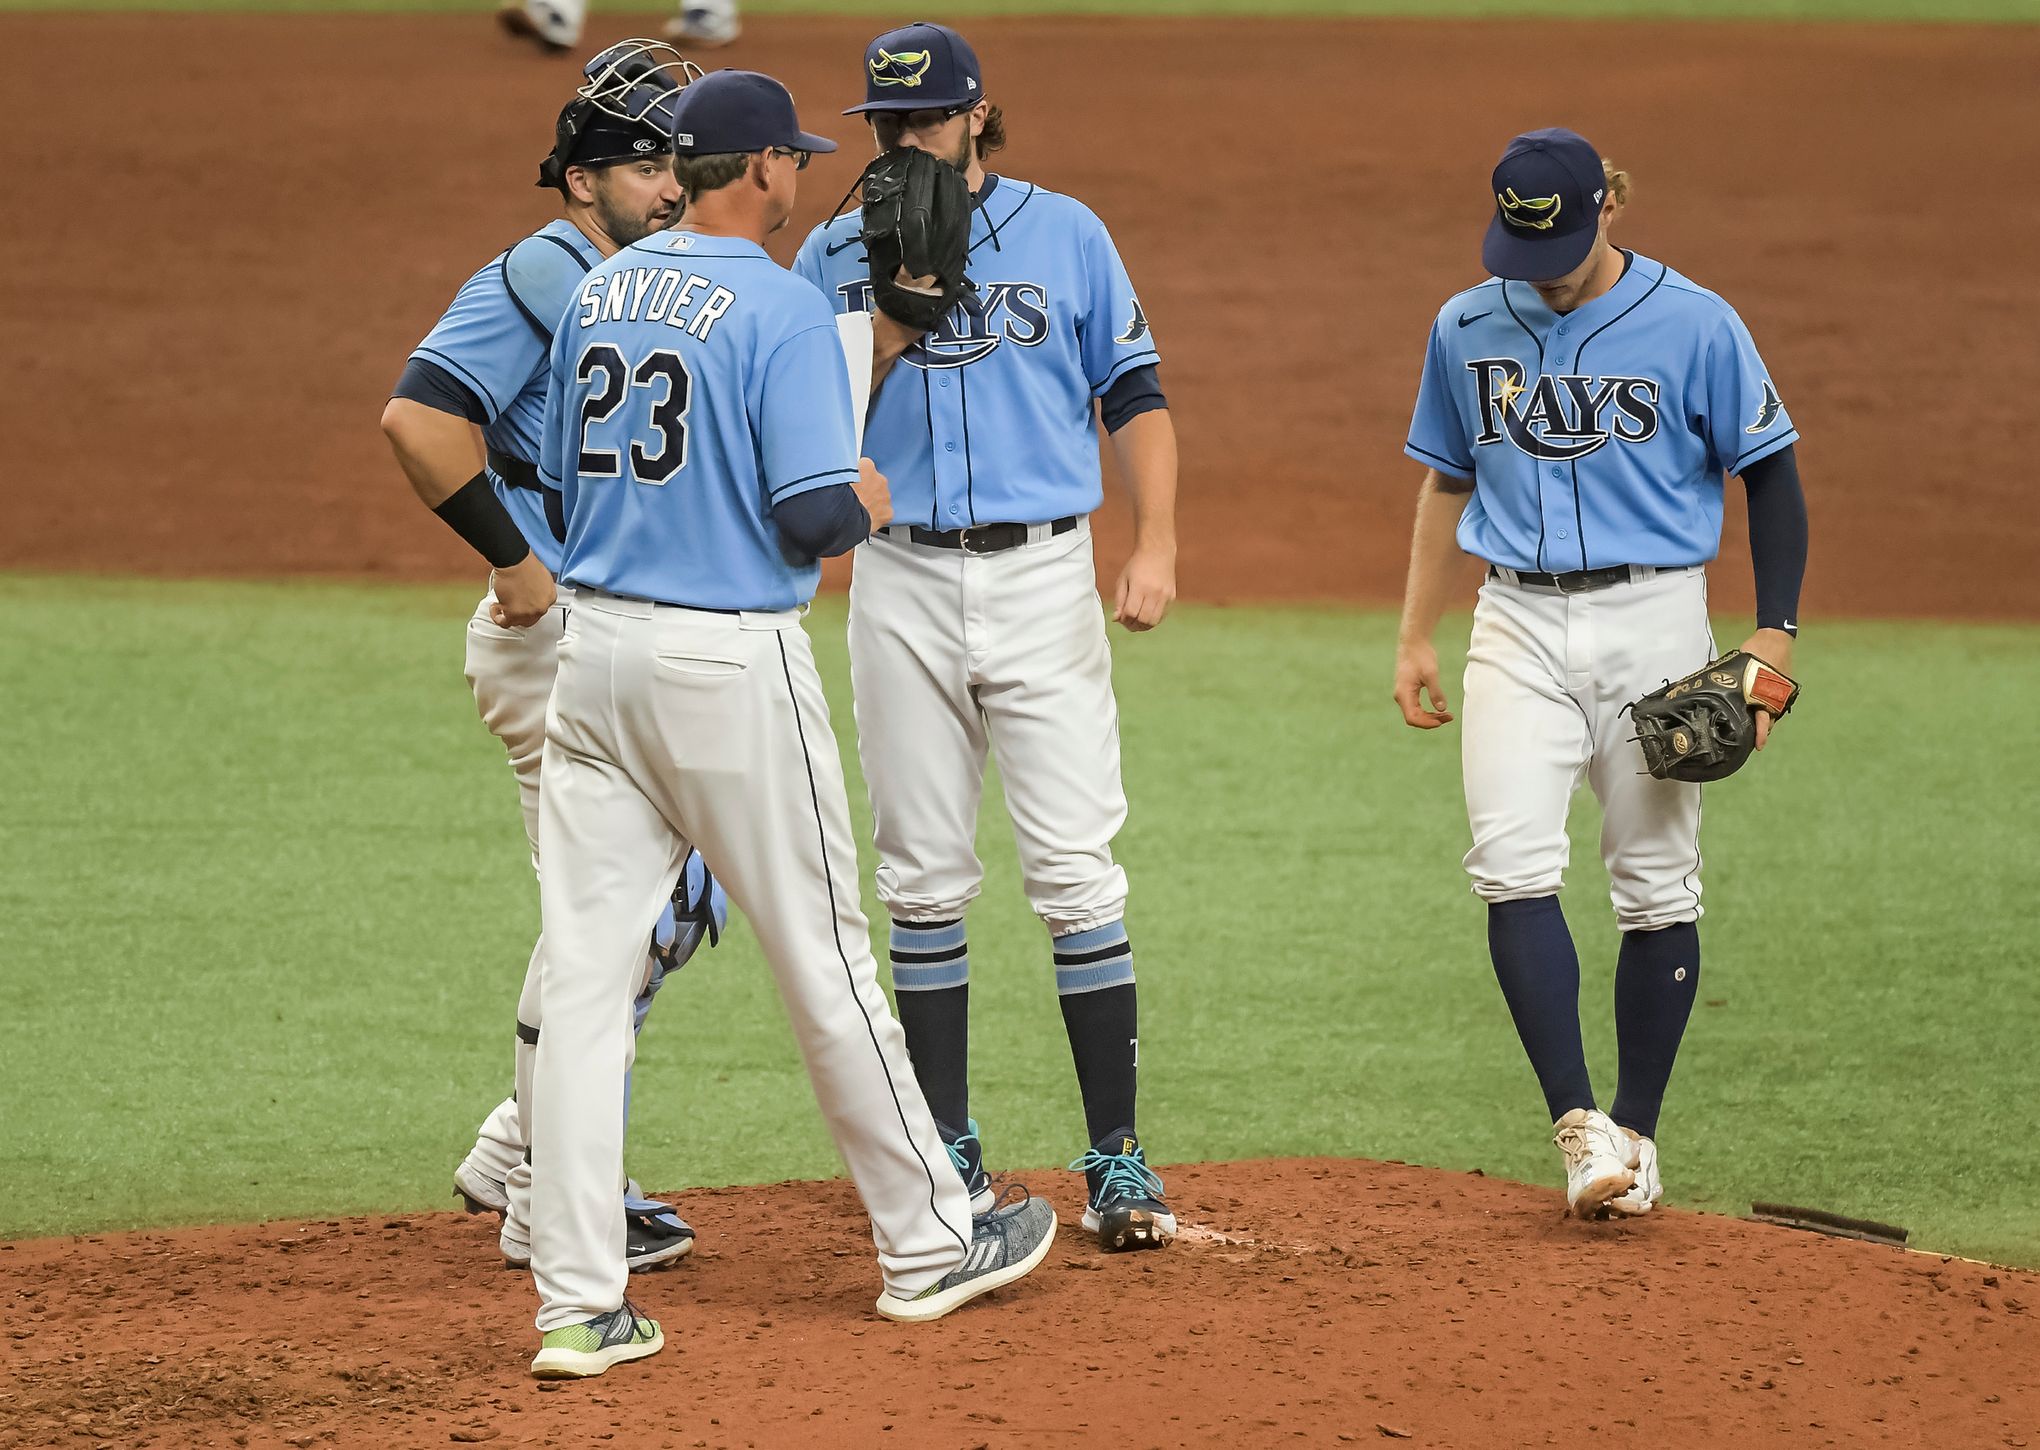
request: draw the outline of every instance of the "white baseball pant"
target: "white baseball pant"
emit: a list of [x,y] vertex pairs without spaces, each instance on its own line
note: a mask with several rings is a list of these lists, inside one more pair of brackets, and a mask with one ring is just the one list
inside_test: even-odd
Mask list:
[[824,1117],[868,1208],[886,1288],[910,1297],[962,1262],[972,1229],[966,1193],[943,1148],[878,980],[858,895],[858,870],[839,755],[799,613],[727,615],[621,599],[582,589],[561,642],[540,789],[541,895],[547,948],[539,995],[542,1023],[531,1102],[533,1263],[543,1332],[616,1310],[626,1291],[625,1224],[617,1189],[622,1177],[622,1078],[631,1050],[631,1007],[643,961],[644,922],[657,912],[692,842],[756,931],[781,995]]
[[1657,929],[1701,916],[1700,786],[1650,777],[1623,707],[1667,681],[1686,675],[1712,659],[1704,570],[1634,568],[1632,581],[1574,595],[1491,576],[1479,592],[1463,684],[1462,766],[1472,845],[1463,861],[1476,893],[1489,903],[1546,896],[1559,892],[1570,855],[1566,824],[1571,798],[1584,776],[1603,807],[1601,846],[1617,921],[1623,931]]
[[[516,777],[534,872],[539,868],[538,839],[540,768],[545,742],[545,719],[557,669],[557,646],[575,599],[571,586],[562,585],[555,606],[533,625],[520,628],[498,626],[490,616],[494,595],[486,593],[468,622],[465,673],[482,720],[503,744]],[[532,1032],[539,1026],[538,980],[545,940],[542,935],[534,942],[518,1004],[519,1033],[513,1070],[514,1093],[496,1105],[480,1127],[467,1163],[506,1186],[508,1202],[502,1236],[506,1246],[525,1248],[529,1242],[529,1171],[524,1159],[529,1127],[522,1105],[529,1102],[533,1064]]]
[[974,843],[988,749],[996,754],[1029,902],[1056,937],[1118,921],[1124,913],[1128,885],[1110,845],[1126,818],[1110,651],[1096,586],[1090,530],[1082,523],[1070,532],[986,556],[914,544],[887,532],[856,549],[848,634],[859,752],[874,811],[878,896],[894,917],[911,922],[958,918],[981,890],[982,870]]

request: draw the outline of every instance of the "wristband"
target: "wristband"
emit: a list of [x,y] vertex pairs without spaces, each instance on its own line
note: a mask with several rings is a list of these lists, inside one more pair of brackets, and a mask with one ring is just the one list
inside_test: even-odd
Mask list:
[[522,562],[531,552],[529,543],[492,489],[485,472],[478,472],[469,481],[432,510],[494,568],[505,569]]

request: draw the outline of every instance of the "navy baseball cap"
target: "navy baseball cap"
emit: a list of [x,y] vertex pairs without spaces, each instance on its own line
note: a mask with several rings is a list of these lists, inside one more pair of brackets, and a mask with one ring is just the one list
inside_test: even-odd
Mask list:
[[844,111],[845,115],[882,111],[910,111],[971,106],[984,98],[981,69],[974,50],[955,29],[929,22],[916,22],[879,36],[868,46],[865,57],[867,100]]
[[835,152],[836,142],[801,130],[791,95],[779,81],[760,73],[729,69],[714,71],[684,87],[674,106],[674,150],[684,156],[756,152],[775,147],[819,153]]
[[1601,155],[1584,137],[1564,128],[1548,128],[1518,135],[1509,144],[1491,177],[1497,212],[1487,228],[1482,250],[1483,265],[1495,277],[1536,282],[1561,278],[1579,266],[1593,249],[1599,212],[1606,193]]

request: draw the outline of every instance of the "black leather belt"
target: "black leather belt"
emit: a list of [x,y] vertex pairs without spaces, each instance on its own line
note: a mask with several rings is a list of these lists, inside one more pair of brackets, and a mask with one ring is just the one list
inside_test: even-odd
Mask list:
[[[913,525],[908,532],[912,542],[930,547],[963,551],[975,555],[989,555],[1027,544],[1031,525],[1016,523],[990,523],[957,530],[937,531]],[[1080,521],[1076,516],[1068,516],[1048,523],[1051,536],[1065,534],[1075,529]]]
[[[1513,571],[1515,582],[1524,585],[1554,588],[1563,593],[1580,593],[1593,591],[1632,580],[1631,565],[1618,565],[1604,568],[1555,574],[1529,571]],[[1491,565],[1490,577],[1502,578],[1499,569]]]
[[490,447],[486,452],[488,467],[507,483],[514,487],[531,491],[540,491],[542,487],[536,465]]

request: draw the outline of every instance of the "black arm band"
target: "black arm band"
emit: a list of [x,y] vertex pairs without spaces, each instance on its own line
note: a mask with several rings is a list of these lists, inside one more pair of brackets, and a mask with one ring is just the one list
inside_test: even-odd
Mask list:
[[785,553],[801,562],[840,555],[864,540],[871,533],[871,519],[850,484],[835,484],[794,495],[772,506],[772,519],[780,533]]
[[1796,634],[1800,597],[1808,550],[1808,520],[1806,503],[1797,467],[1794,445],[1790,445],[1746,467],[1742,475],[1747,492],[1749,534],[1757,605],[1757,626]]
[[1156,366],[1151,364],[1129,370],[1114,381],[1100,400],[1101,416],[1108,433],[1115,433],[1134,417],[1142,413],[1167,408],[1167,403],[1159,384]]
[[480,400],[472,390],[448,371],[424,359],[414,358],[409,361],[392,394],[393,398],[403,398],[451,415],[462,417],[478,425],[487,425],[489,418]]
[[479,472],[458,490],[434,508],[434,512],[495,568],[508,568],[523,561],[531,552],[529,543],[492,488],[485,472]]

